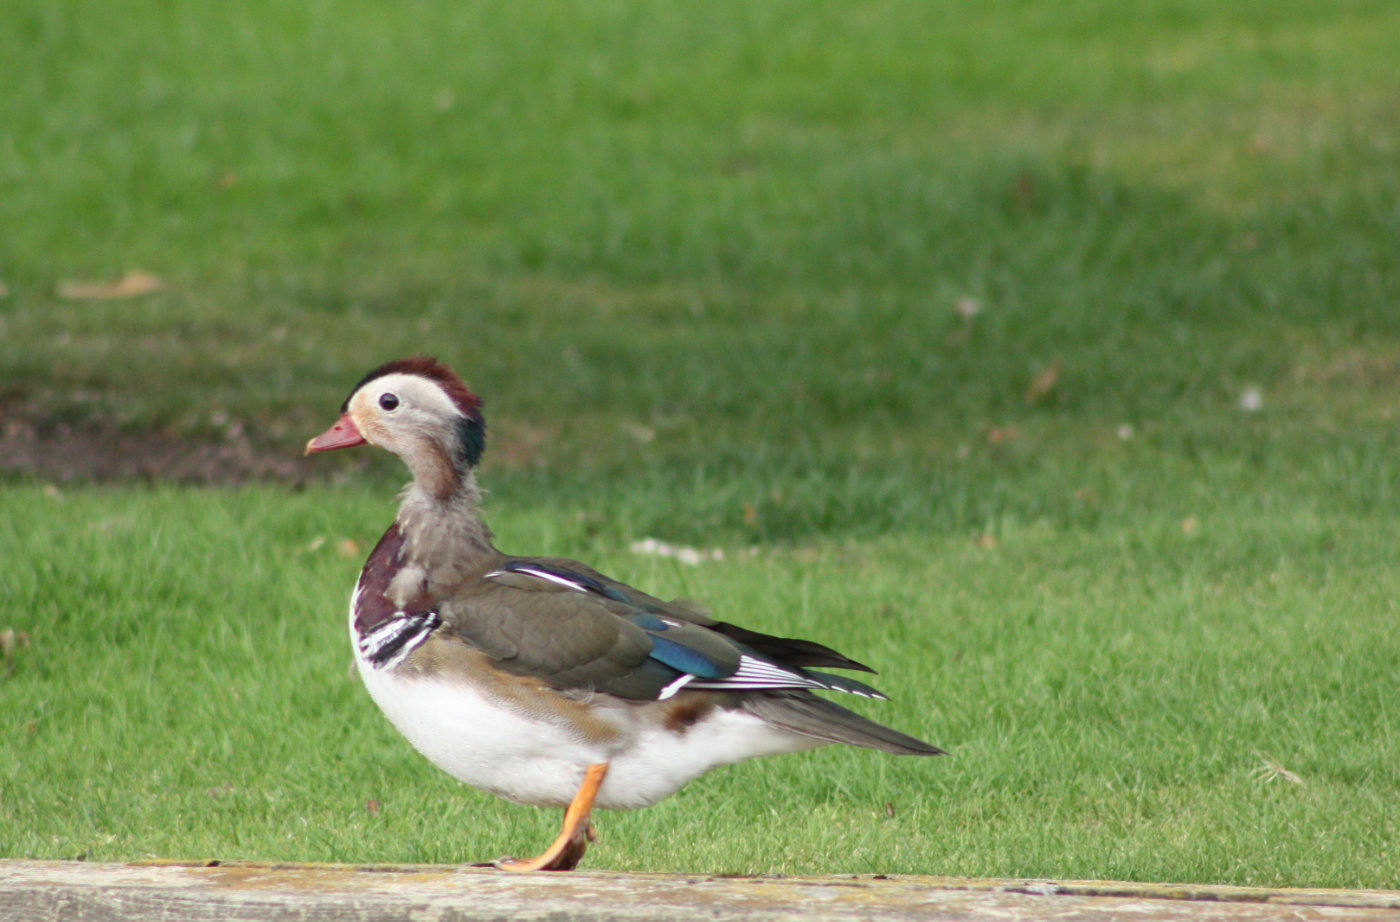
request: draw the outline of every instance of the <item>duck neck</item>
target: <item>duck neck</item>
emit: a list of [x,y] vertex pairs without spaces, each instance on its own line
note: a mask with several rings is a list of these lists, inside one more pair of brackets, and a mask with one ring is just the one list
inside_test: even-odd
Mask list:
[[428,489],[417,479],[406,487],[401,496],[397,522],[405,542],[402,568],[391,585],[389,595],[396,604],[407,605],[412,599],[424,596],[438,597],[452,590],[464,577],[486,565],[499,554],[492,542],[492,533],[480,515],[481,492],[471,471],[467,469],[457,477],[452,488],[446,491]]

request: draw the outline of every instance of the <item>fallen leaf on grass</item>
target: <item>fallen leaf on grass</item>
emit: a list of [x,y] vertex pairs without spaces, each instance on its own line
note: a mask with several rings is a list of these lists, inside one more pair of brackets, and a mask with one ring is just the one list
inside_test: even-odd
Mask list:
[[18,651],[28,646],[30,641],[29,634],[23,631],[17,631],[11,627],[0,630],[0,659],[8,673],[12,672],[14,667],[14,658]]
[[656,439],[656,431],[652,428],[634,422],[622,422],[619,426],[620,431],[638,443],[644,445],[649,444]]
[[696,565],[705,560],[723,560],[723,551],[717,548],[703,551],[692,547],[673,545],[650,537],[631,543],[630,550],[635,553],[670,558],[689,565]]
[[953,306],[953,311],[962,321],[960,325],[948,335],[947,340],[950,346],[962,346],[970,341],[975,319],[983,310],[981,302],[973,298],[966,297],[957,301]]
[[1011,442],[1015,440],[1019,437],[1020,433],[1018,428],[1014,426],[1001,426],[991,428],[987,433],[987,442],[991,445],[998,445]]
[[129,272],[119,280],[99,282],[61,282],[57,288],[57,295],[61,298],[69,300],[110,300],[134,298],[162,290],[165,286],[162,280],[153,274],[137,270]]
[[335,547],[337,552],[341,557],[350,558],[357,557],[360,552],[360,546],[354,539],[348,538],[337,541]]
[[1270,759],[1266,759],[1251,773],[1263,784],[1269,784],[1281,780],[1299,786],[1305,786],[1305,782],[1295,773],[1285,768],[1278,763]]
[[1032,379],[1024,394],[1024,402],[1028,405],[1035,405],[1047,402],[1056,396],[1060,379],[1061,363],[1056,359],[1043,369]]
[[378,815],[381,810],[381,802],[377,799],[371,798],[365,801],[365,810],[369,815],[374,816]]
[[969,322],[982,311],[982,303],[976,299],[970,297],[966,297],[957,301],[954,308],[956,312],[965,322]]

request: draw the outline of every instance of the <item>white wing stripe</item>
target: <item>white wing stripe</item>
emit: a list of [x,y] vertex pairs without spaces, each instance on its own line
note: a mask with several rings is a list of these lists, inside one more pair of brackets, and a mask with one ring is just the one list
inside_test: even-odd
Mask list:
[[804,684],[812,681],[807,678],[775,664],[747,656],[741,656],[740,663],[737,671],[726,679],[732,681],[771,679],[793,681]]
[[418,647],[442,622],[434,611],[414,616],[399,611],[393,618],[358,640],[359,651],[374,669],[388,669],[394,667]]
[[404,629],[405,612],[397,611],[389,620],[360,639],[360,644],[363,649],[377,648],[390,639],[401,633]]
[[701,680],[689,673],[662,689],[660,699],[670,697],[684,685],[697,689],[713,689],[720,690],[801,688],[820,689],[845,692],[864,697],[874,697],[868,693],[851,688],[833,685],[824,681],[795,673],[780,666],[748,656],[742,656],[739,667],[734,674],[720,679]]
[[662,688],[658,696],[657,700],[666,700],[672,697],[685,686],[691,683],[697,677],[692,674],[686,673],[681,676]]
[[496,570],[484,575],[486,579],[505,575],[509,573],[526,575],[557,584],[578,592],[588,592],[587,587],[581,584],[554,573],[526,566],[516,566],[508,570]]

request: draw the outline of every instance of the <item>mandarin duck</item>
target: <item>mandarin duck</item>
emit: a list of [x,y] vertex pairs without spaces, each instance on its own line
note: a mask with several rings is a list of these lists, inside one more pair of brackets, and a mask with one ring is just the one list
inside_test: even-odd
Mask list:
[[352,593],[348,624],[355,662],[370,696],[396,728],[430,761],[462,782],[522,804],[566,807],[562,832],[543,853],[531,860],[501,859],[488,863],[509,872],[575,868],[591,838],[591,808],[629,809],[652,805],[711,768],[753,757],[842,743],[906,755],[939,755],[940,749],[816,696],[814,689],[884,698],[869,685],[816,668],[874,671],[818,642],[770,636],[715,619],[686,604],[660,600],[570,559],[508,555],[497,549],[479,510],[481,496],[474,473],[486,442],[481,402],[452,371],[432,358],[392,361],[369,372],[352,390],[333,426],[307,443],[307,454],[369,443],[395,453],[413,473],[393,522],[369,555]]

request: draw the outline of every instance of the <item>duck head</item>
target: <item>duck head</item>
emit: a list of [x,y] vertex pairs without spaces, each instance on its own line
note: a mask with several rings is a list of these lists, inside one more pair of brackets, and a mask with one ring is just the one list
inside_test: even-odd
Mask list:
[[341,408],[341,416],[330,428],[306,443],[306,454],[368,444],[381,447],[397,455],[409,467],[419,488],[442,500],[453,494],[480,460],[484,448],[485,428],[480,401],[449,368],[432,358],[418,357],[389,362],[369,372],[353,389]]

